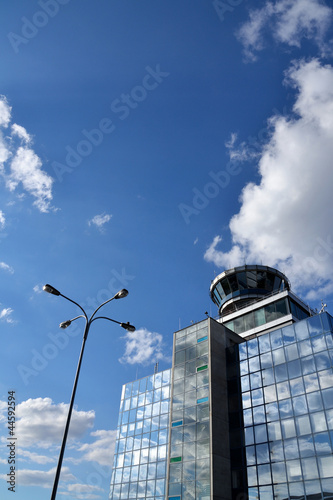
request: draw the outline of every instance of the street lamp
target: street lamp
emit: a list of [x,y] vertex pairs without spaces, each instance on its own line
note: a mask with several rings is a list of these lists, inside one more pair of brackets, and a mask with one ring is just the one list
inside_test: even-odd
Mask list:
[[67,328],[72,322],[79,318],[83,317],[86,321],[82,344],[76,373],[69,407],[68,414],[61,447],[51,498],[51,500],[55,500],[62,464],[67,438],[75,396],[79,376],[82,360],[85,345],[88,335],[90,327],[92,322],[98,319],[104,319],[118,324],[123,328],[131,332],[135,331],[135,327],[128,322],[126,323],[119,322],[110,318],[102,316],[95,317],[96,312],[103,306],[114,299],[118,299],[126,297],[128,293],[127,289],[123,289],[118,292],[111,298],[102,303],[93,313],[89,319],[84,309],[76,302],[65,296],[52,286],[46,283],[43,288],[44,291],[53,295],[60,296],[73,303],[80,308],[83,314],[61,323],[59,326],[63,329]]

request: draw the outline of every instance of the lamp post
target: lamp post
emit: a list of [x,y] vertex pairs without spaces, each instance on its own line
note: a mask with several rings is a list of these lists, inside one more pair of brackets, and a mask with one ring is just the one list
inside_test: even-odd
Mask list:
[[95,317],[95,315],[100,308],[114,299],[119,299],[127,296],[129,292],[125,289],[123,289],[118,292],[111,298],[101,304],[93,313],[89,319],[84,309],[77,303],[71,299],[65,296],[52,286],[47,284],[42,288],[46,292],[57,296],[61,296],[67,300],[73,303],[80,308],[83,314],[61,323],[59,326],[63,329],[67,328],[72,322],[79,318],[84,317],[86,322],[81,349],[74,382],[64,433],[60,452],[58,462],[52,493],[51,500],[55,500],[62,464],[67,438],[72,412],[78,380],[82,361],[83,354],[90,327],[92,322],[98,319],[104,319],[118,324],[123,328],[131,332],[135,331],[135,327],[128,322],[126,323],[122,323],[107,317],[101,316]]

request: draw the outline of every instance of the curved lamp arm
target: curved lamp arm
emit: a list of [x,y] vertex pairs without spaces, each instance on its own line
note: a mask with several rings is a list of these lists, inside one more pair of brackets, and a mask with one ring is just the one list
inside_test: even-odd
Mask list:
[[119,299],[127,296],[129,292],[125,289],[123,289],[118,292],[112,297],[104,302],[99,306],[96,309],[91,316],[89,321],[92,322],[95,315],[99,309],[109,302],[115,299]]
[[90,323],[98,319],[104,319],[118,324],[123,328],[131,332],[133,332],[137,329],[135,327],[128,322],[126,323],[120,322],[107,317],[101,316],[103,317],[96,317],[92,319],[91,319]]
[[67,300],[73,303],[80,308],[83,313],[86,320],[88,323],[88,318],[86,313],[84,309],[76,302],[68,297],[64,295],[59,291],[49,284],[47,284],[43,286],[43,290],[46,292],[57,296],[61,296]]

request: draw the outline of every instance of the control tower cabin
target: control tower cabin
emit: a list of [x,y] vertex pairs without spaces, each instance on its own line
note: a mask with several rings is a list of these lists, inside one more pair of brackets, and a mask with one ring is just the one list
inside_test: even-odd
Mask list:
[[306,318],[315,313],[299,298],[291,291],[289,279],[281,272],[271,267],[258,265],[245,265],[227,270],[218,275],[212,282],[210,288],[210,296],[219,309],[219,322],[223,323],[226,327],[245,338],[264,333]]

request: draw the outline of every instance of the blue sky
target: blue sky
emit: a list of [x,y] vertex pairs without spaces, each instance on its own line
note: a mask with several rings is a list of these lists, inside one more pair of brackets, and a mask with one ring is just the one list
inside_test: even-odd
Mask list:
[[333,127],[332,9],[329,2],[317,0],[190,0],[180,1],[88,0],[14,0],[1,7],[0,106],[0,316],[2,340],[0,390],[1,419],[0,498],[11,498],[8,489],[7,392],[15,389],[17,408],[17,500],[42,499],[50,495],[84,326],[79,320],[62,332],[58,323],[80,314],[74,304],[42,292],[43,284],[50,283],[89,311],[125,287],[130,295],[105,306],[103,314],[138,327],[133,335],[102,319],[92,325],[84,357],[59,492],[64,500],[107,498],[122,383],[151,374],[157,361],[161,370],[169,367],[173,332],[205,317],[206,310],[214,317],[218,312],[208,296],[210,281],[222,270],[245,263],[271,265],[286,273],[299,296],[319,309],[323,298],[331,308],[333,293],[332,179]]

